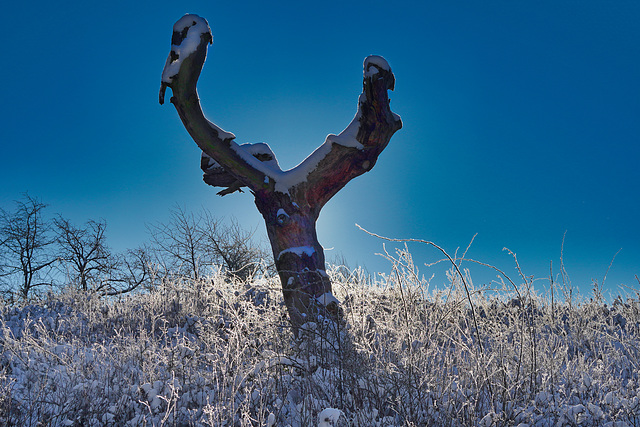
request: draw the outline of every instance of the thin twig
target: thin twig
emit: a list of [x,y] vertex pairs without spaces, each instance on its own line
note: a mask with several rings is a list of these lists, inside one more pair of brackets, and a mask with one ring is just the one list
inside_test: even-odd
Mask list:
[[478,325],[473,302],[472,303],[470,292],[466,281],[460,269],[452,257],[440,246],[433,242],[420,239],[400,239],[384,237],[369,231],[357,224],[355,224],[359,229],[372,236],[385,240],[395,242],[400,242],[404,243],[408,242],[423,243],[434,247],[440,251],[444,255],[445,255],[454,267],[464,286],[468,301],[469,301],[472,317],[475,328],[481,353],[484,353],[484,350],[479,332],[479,327]]
[[[606,271],[602,281],[602,287],[604,287],[605,281],[610,270],[617,255],[621,252],[622,248],[620,248],[614,255]],[[637,276],[636,277],[637,279]]]

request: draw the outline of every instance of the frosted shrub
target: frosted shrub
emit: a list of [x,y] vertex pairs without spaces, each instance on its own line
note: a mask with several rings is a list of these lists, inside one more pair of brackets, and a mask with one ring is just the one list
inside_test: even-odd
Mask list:
[[429,292],[430,282],[421,275],[405,247],[391,256],[392,270],[375,281],[360,270],[330,268],[336,296],[343,302],[344,323],[337,324],[322,317],[308,320],[294,339],[277,281],[266,277],[247,283],[219,276],[197,281],[174,279],[151,291],[107,300],[75,291],[59,292],[34,305],[1,307],[0,336],[0,425],[191,426],[312,426],[316,425],[355,426],[454,425],[640,425],[640,339],[640,305],[637,299],[616,299],[611,305],[573,297],[571,304],[548,300],[533,293],[531,283],[498,285],[499,291],[474,287],[469,271],[451,269],[448,288]]

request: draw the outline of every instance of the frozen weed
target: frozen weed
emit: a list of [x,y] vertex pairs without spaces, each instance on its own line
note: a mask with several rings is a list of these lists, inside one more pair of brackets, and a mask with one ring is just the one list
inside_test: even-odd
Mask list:
[[320,316],[304,325],[296,338],[291,332],[277,280],[266,278],[248,283],[220,275],[204,280],[171,280],[150,291],[108,299],[69,290],[52,295],[35,305],[0,307],[0,421],[1,425],[190,426],[316,426],[324,409],[332,408],[331,417],[319,421],[341,426],[472,425],[640,425],[640,304],[637,298],[617,299],[609,306],[600,299],[582,300],[574,291],[568,301],[534,294],[532,279],[522,273],[517,285],[508,278],[489,287],[475,288],[468,270],[458,266],[449,272],[449,288],[429,292],[430,282],[419,273],[406,247],[389,256],[392,272],[374,281],[361,270],[350,271],[342,267],[330,268],[336,296],[343,301],[345,324],[337,324]]

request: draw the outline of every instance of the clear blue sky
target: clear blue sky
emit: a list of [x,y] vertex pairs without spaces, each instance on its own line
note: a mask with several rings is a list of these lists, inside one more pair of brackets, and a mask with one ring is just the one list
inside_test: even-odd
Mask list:
[[[268,142],[283,167],[293,167],[324,141],[326,134],[339,132],[352,120],[361,88],[362,60],[371,53],[385,56],[396,74],[396,91],[391,94],[393,109],[405,122],[371,172],[354,180],[324,208],[317,228],[329,259],[343,255],[351,265],[364,265],[371,271],[388,271],[390,265],[377,255],[383,243],[355,228],[355,223],[381,235],[432,240],[452,253],[478,235],[467,256],[495,265],[516,277],[513,263],[502,247],[515,251],[526,274],[547,278],[551,260],[557,274],[563,233],[565,265],[573,283],[588,295],[592,278],[601,281],[613,256],[621,249],[609,273],[605,287],[616,292],[621,284],[639,287],[640,266],[640,2],[547,1],[525,2],[501,1],[401,1],[255,2],[176,1],[11,2],[3,6],[2,102],[1,107],[0,206],[7,208],[26,191],[50,204],[49,213],[60,213],[78,223],[103,217],[108,223],[108,239],[115,249],[134,247],[147,240],[145,223],[167,220],[169,209],[176,204],[193,210],[203,206],[219,216],[235,216],[266,239],[261,219],[248,193],[219,197],[201,181],[198,149],[185,131],[172,106],[157,104],[160,75],[169,51],[172,25],[187,11],[207,18],[215,37],[198,87],[206,115],[224,129],[236,134],[238,142]],[[419,266],[441,258],[433,249],[412,245],[415,261]],[[476,286],[493,278],[491,271],[471,266]],[[446,281],[439,270],[431,285],[440,287]]]

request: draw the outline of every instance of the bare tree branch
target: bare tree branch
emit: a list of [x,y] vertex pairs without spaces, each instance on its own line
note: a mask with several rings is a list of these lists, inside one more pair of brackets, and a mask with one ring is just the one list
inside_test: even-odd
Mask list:
[[201,108],[196,88],[197,81],[206,57],[207,45],[212,43],[211,31],[206,21],[194,15],[186,15],[175,24],[172,39],[172,49],[164,69],[160,93],[160,103],[164,103],[164,93],[167,86],[172,89],[174,95],[171,99],[185,127],[202,151],[221,165],[233,176],[254,191],[267,185],[265,181],[266,174],[261,170],[260,161],[247,153],[234,142],[235,135],[224,131],[206,119]]
[[119,274],[106,283],[99,289],[99,293],[106,296],[115,296],[131,292],[147,285],[151,285],[153,273],[153,267],[149,255],[149,250],[143,246],[133,250],[128,250],[122,259],[122,263]]
[[368,56],[364,62],[363,91],[359,98],[357,114],[349,126],[338,135],[329,135],[325,143],[330,145],[330,151],[321,159],[316,167],[311,171],[302,185],[308,185],[306,191],[308,203],[321,207],[352,179],[372,169],[379,155],[386,147],[394,133],[402,127],[401,119],[390,110],[390,103],[387,90],[394,90],[395,78],[386,60],[378,56]]

